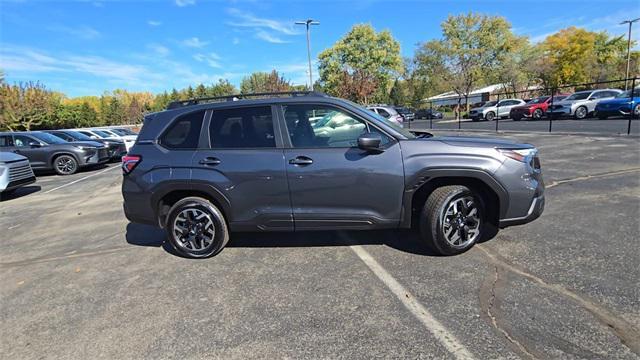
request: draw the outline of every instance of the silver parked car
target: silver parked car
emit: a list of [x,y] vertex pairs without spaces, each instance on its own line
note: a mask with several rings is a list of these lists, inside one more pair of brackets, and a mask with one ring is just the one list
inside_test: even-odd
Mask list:
[[596,106],[600,101],[605,100],[612,99],[623,91],[616,89],[599,89],[597,90],[589,90],[576,92],[559,102],[553,104],[547,112],[547,115],[556,118],[567,116],[572,116],[577,119],[584,119],[594,112]]
[[28,159],[24,156],[9,152],[0,152],[0,193],[4,194],[12,192],[22,186],[33,183],[37,180],[32,170]]
[[527,102],[521,99],[503,99],[498,102],[496,101],[492,101],[488,102],[481,107],[470,110],[469,115],[473,121],[484,120],[493,121],[496,117],[500,118],[504,118],[509,117],[510,112],[512,108],[523,105]]
[[379,115],[388,120],[393,122],[402,127],[404,119],[403,117],[394,107],[385,105],[374,105],[366,107],[367,109]]

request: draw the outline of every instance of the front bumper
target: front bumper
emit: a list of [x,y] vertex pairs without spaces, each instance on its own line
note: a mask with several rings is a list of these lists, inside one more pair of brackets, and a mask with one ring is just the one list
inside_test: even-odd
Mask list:
[[102,164],[108,162],[111,158],[108,148],[106,147],[103,148],[87,150],[83,151],[83,153],[80,157],[80,165],[82,166]]
[[500,219],[499,224],[500,228],[528,223],[536,219],[541,215],[544,210],[545,204],[545,198],[544,194],[533,199],[526,215],[521,217],[512,218],[506,219]]

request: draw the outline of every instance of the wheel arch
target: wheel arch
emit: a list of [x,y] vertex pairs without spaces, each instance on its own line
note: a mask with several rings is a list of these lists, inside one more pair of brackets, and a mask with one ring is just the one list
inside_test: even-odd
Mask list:
[[54,167],[54,162],[56,158],[62,155],[67,155],[72,157],[76,160],[78,168],[79,167],[83,166],[82,165],[77,155],[72,152],[63,150],[61,151],[56,151],[50,154],[48,160],[48,164],[52,170]]
[[165,228],[166,218],[171,207],[173,205],[180,200],[187,197],[200,197],[206,199],[212,203],[220,210],[228,225],[230,221],[229,216],[231,214],[229,201],[221,192],[211,185],[195,183],[187,183],[180,185],[173,184],[166,186],[155,192],[151,199],[153,209],[155,209],[155,217],[160,227]]
[[468,187],[472,190],[480,194],[486,208],[488,214],[490,214],[489,221],[498,225],[499,220],[506,212],[508,208],[509,197],[507,192],[501,184],[490,175],[482,170],[460,169],[434,169],[427,171],[419,177],[415,184],[408,186],[405,191],[403,205],[403,218],[402,216],[400,227],[405,228],[409,228],[416,223],[416,218],[420,213],[422,207],[428,197],[436,188],[449,185],[460,185]]

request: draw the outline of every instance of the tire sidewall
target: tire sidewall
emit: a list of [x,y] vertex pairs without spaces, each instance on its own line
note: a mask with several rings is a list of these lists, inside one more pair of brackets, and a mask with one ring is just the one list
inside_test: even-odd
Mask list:
[[[168,239],[174,249],[181,255],[188,258],[192,258],[196,259],[209,257],[214,255],[221,251],[227,243],[229,239],[229,234],[226,220],[220,210],[210,202],[202,198],[194,197],[190,197],[181,200],[174,204],[169,211],[165,227],[167,231]],[[190,252],[178,245],[178,241],[175,237],[173,227],[175,219],[185,208],[194,208],[208,212],[214,223],[214,238],[211,244],[204,250],[197,252]]]
[[543,115],[543,111],[540,109],[536,109],[533,114],[532,117],[537,120],[542,119]]
[[[577,108],[575,112],[575,118],[581,120],[581,119],[585,119],[588,115],[588,111],[585,106],[581,106]],[[578,115],[581,109],[585,110],[584,111],[584,116],[580,116]]]
[[487,121],[491,121],[495,119],[495,115],[493,111],[488,112],[485,116],[485,118]]

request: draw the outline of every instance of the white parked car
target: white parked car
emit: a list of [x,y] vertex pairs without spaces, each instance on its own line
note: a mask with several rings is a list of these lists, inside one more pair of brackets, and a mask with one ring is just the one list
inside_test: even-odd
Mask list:
[[36,178],[33,172],[28,159],[24,156],[10,152],[0,152],[0,193],[6,194],[15,190],[25,185],[36,182]]
[[547,112],[547,115],[555,118],[568,116],[572,116],[577,119],[584,119],[594,112],[596,106],[600,101],[612,99],[623,91],[616,89],[599,89],[597,90],[589,90],[576,92],[562,100],[552,105]]
[[495,119],[496,117],[501,118],[505,118],[509,117],[510,112],[512,108],[518,106],[522,105],[526,103],[523,99],[504,99],[499,101],[490,101],[485,104],[481,107],[472,109],[469,112],[469,117],[474,121],[484,120],[491,121]]
[[375,105],[373,106],[368,106],[367,109],[381,116],[386,119],[395,123],[401,127],[403,127],[403,123],[404,119],[402,115],[397,112],[397,110],[390,106],[382,105]]
[[115,133],[106,129],[90,128],[92,129],[72,129],[75,131],[79,132],[88,136],[94,139],[99,139],[120,140],[124,141],[127,153],[133,145],[134,145],[138,135],[128,135],[122,136]]

